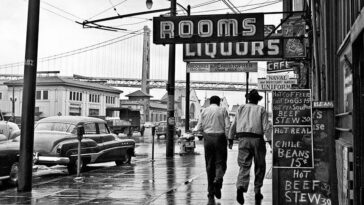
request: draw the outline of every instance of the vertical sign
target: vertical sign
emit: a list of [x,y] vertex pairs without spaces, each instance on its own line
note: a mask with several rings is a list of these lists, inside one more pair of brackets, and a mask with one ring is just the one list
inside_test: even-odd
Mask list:
[[312,180],[313,176],[312,170],[314,165],[313,157],[312,122],[311,118],[312,114],[311,95],[311,90],[283,90],[272,92],[273,100],[273,161],[273,205],[309,204],[310,199],[308,193],[312,188],[318,185]]
[[311,119],[312,112],[311,101],[311,94],[310,90],[283,90],[281,91],[273,91],[272,96],[273,94],[273,166],[279,168],[296,168],[313,167],[313,147],[312,142]]

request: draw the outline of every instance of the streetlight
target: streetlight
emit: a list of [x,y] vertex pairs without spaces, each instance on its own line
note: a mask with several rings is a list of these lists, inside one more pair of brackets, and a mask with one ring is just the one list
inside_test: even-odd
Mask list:
[[153,4],[153,1],[151,0],[146,0],[146,7],[149,9],[151,9]]

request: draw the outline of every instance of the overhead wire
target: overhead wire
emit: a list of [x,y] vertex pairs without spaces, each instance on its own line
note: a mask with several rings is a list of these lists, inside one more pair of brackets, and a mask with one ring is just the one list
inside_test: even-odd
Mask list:
[[[271,5],[278,3],[282,2],[280,1],[282,0],[277,0],[273,1],[267,1],[263,3],[252,4],[250,5],[239,6],[236,8],[244,8],[252,6],[261,5],[254,8],[250,8],[245,10],[240,10],[240,12],[245,11],[252,10],[265,7]],[[221,9],[216,9],[200,11],[194,12],[196,14],[201,13],[205,13],[217,11],[228,10],[225,8]]]
[[54,8],[60,11],[76,18],[80,20],[84,19],[82,18],[81,18],[67,11],[64,11],[66,10],[60,8],[45,1],[41,1],[42,3]]
[[93,18],[100,15],[113,8],[121,4],[126,2],[127,1],[129,0],[123,0],[117,4],[107,8],[108,9],[105,9],[91,17],[86,20],[94,19]]

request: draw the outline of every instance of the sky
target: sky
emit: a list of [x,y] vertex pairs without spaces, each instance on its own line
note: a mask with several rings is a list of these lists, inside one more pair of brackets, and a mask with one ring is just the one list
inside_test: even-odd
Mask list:
[[[39,31],[38,58],[54,55],[82,48],[112,39],[135,34],[146,26],[153,30],[152,17],[161,14],[153,14],[115,20],[102,23],[106,25],[126,29],[125,31],[115,32],[96,29],[85,29],[74,21],[92,20],[131,13],[146,11],[145,0],[41,0]],[[38,63],[38,70],[61,70],[60,75],[80,74],[89,76],[118,77],[118,76],[140,78],[141,74],[141,48],[142,34],[114,45],[102,48],[72,57],[67,60],[51,61],[44,63]],[[19,62],[23,61],[25,54],[25,46],[28,4],[28,0],[0,0],[0,73],[15,72],[22,74],[24,67],[20,65],[12,70],[4,69],[1,65]],[[191,15],[207,15],[233,13],[221,0],[178,0],[179,4],[184,6],[191,5]],[[158,79],[167,79],[168,61],[168,46],[155,45],[151,44],[151,78]],[[230,0],[242,13],[251,12],[267,12],[282,11],[282,3],[278,0]],[[245,81],[245,74],[241,73],[235,74],[228,73],[210,74],[191,74],[191,80],[205,80],[239,82]],[[203,91],[198,90],[197,94],[202,101],[212,95],[225,96],[231,106],[235,104],[242,104],[244,100],[244,93],[223,91]],[[176,80],[185,80],[185,63],[182,59],[182,45],[176,45]],[[253,74],[250,80],[256,83],[256,78],[264,76],[266,63],[258,62],[258,74]],[[282,15],[265,15],[265,24],[279,24]],[[166,0],[154,0],[152,10],[170,7],[170,2]],[[157,99],[167,92],[163,89],[151,89],[151,95]],[[120,88],[126,95],[139,88]],[[116,67],[110,73],[107,68],[95,66],[101,64],[107,67]],[[124,60],[119,64],[112,61],[119,58]],[[177,7],[179,16],[185,13]],[[83,63],[85,60],[89,64]]]

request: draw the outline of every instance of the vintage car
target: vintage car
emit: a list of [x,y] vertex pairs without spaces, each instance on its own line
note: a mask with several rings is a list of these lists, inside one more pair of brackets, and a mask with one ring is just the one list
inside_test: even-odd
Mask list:
[[18,179],[18,169],[19,149],[19,145],[20,145],[18,136],[20,135],[20,131],[18,126],[14,123],[5,121],[0,121],[0,177],[0,181],[4,182],[12,186],[16,186]]
[[84,131],[81,140],[81,169],[84,169],[87,164],[105,162],[115,161],[116,165],[121,165],[126,163],[130,163],[132,156],[135,156],[135,141],[132,139],[120,139],[115,134],[111,133],[107,125],[106,121],[98,118],[75,116],[52,116],[40,120],[35,124],[34,139],[35,164],[51,166],[54,165],[66,165],[70,174],[73,174],[77,172],[78,141],[77,134],[78,127],[82,127]]
[[[165,121],[161,121],[156,123],[156,134],[158,139],[161,135],[162,135],[166,136],[167,132],[167,122]],[[179,138],[181,135],[181,130],[176,127],[175,128],[175,136],[176,134]]]

